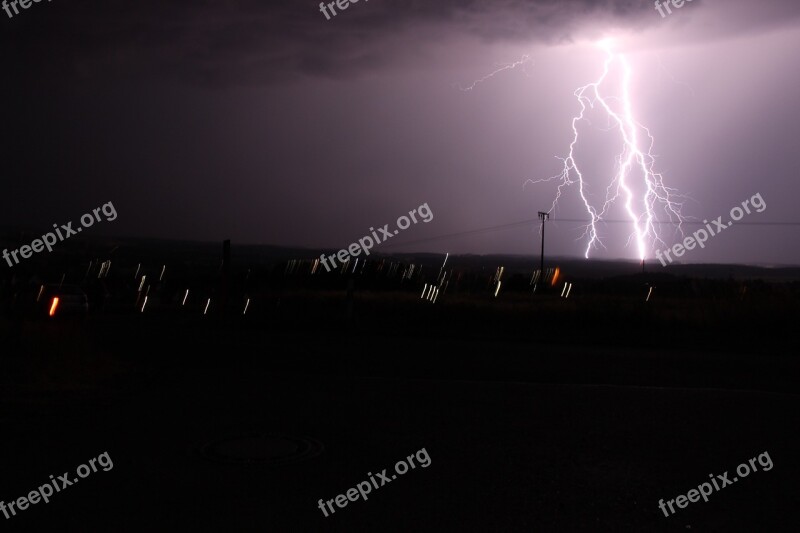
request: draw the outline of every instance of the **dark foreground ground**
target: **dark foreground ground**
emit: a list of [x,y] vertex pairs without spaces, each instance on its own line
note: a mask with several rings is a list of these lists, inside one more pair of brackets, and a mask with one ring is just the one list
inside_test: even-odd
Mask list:
[[[98,472],[8,519],[0,515],[3,531],[797,531],[800,526],[800,456],[800,396],[796,395],[800,366],[791,338],[758,338],[759,330],[746,333],[751,342],[715,350],[701,334],[697,349],[683,342],[637,348],[624,341],[625,328],[609,332],[599,345],[562,335],[543,335],[543,342],[488,332],[471,323],[464,336],[431,334],[434,326],[417,330],[374,328],[362,311],[362,320],[324,327],[276,324],[246,325],[209,320],[138,316],[90,316],[85,322],[0,322],[7,349],[2,349],[0,500],[10,502],[58,476],[107,451],[114,468]],[[418,467],[326,518],[317,505],[348,490],[424,447],[432,461],[427,468]],[[658,507],[659,499],[671,500],[726,471],[732,482],[738,465],[767,451],[774,466],[770,471],[759,470],[666,518]]]

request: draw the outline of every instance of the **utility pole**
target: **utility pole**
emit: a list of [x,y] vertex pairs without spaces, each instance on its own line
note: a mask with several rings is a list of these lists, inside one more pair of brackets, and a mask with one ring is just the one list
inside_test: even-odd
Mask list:
[[540,267],[540,279],[544,279],[544,248],[545,226],[545,221],[549,219],[549,212],[538,212],[538,218],[542,221],[541,234],[541,244]]
[[223,256],[221,270],[221,275],[220,308],[220,313],[224,315],[228,313],[228,302],[230,283],[231,255],[231,241],[227,239],[223,241]]

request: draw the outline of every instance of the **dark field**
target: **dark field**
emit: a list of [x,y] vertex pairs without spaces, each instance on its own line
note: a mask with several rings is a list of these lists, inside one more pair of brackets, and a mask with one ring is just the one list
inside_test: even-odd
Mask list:
[[[793,481],[800,471],[795,452],[800,441],[797,283],[783,279],[689,277],[653,269],[595,277],[572,275],[567,265],[558,284],[533,294],[529,272],[507,267],[504,287],[495,298],[490,287],[495,268],[476,259],[451,258],[448,288],[433,303],[419,297],[425,284],[437,279],[438,268],[418,258],[414,276],[399,277],[415,260],[402,260],[390,276],[391,257],[377,260],[360,273],[310,274],[311,263],[252,257],[246,262],[235,254],[231,267],[209,261],[169,263],[161,281],[159,260],[133,273],[139,263],[115,258],[109,276],[97,278],[102,257],[83,262],[64,278],[86,288],[91,308],[87,317],[33,317],[17,311],[27,284],[7,277],[4,292],[2,403],[3,434],[2,497],[8,503],[107,450],[115,465],[2,522],[8,530],[311,531],[528,531],[795,531],[800,523],[794,512],[800,498]],[[431,465],[415,470],[325,518],[317,500],[329,500],[424,447]],[[672,500],[727,470],[732,481],[737,465],[767,452],[775,467],[758,471],[665,518],[658,500]],[[142,275],[153,281],[143,312],[139,288]],[[560,297],[563,281],[574,283],[569,298]],[[41,281],[60,279],[52,265]]]

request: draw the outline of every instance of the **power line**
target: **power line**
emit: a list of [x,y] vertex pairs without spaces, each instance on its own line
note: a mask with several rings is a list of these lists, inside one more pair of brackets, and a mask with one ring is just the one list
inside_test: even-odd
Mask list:
[[[536,218],[494,226],[473,229],[460,232],[430,237],[411,241],[396,242],[390,243],[382,243],[381,247],[418,244],[452,238],[504,230],[516,227],[532,224],[539,225],[540,220]],[[800,226],[800,222],[782,222],[778,221],[758,222],[753,222],[739,221],[732,224],[738,226]],[[552,218],[550,222],[575,222],[588,224],[592,221],[582,219],[560,218]],[[604,219],[597,222],[610,224],[617,223],[631,223],[631,220],[617,219]],[[704,226],[707,224],[700,221],[683,221],[681,225],[693,225]],[[665,225],[672,225],[677,227],[678,223],[669,221],[653,221],[652,224]],[[713,225],[711,220],[708,223]]]
[[[750,222],[740,221],[738,222],[733,222],[732,225],[771,226],[800,226],[800,222]],[[631,223],[631,220],[622,220],[624,219],[614,220],[603,219],[596,222],[603,223]],[[591,221],[579,219],[552,219],[552,221],[573,222],[580,222],[588,224]],[[677,227],[679,223],[668,221],[653,221],[652,224],[669,225],[673,225]],[[681,225],[706,225],[706,223],[699,221],[683,221]],[[713,225],[713,221],[706,222]],[[533,222],[539,219],[532,219]]]

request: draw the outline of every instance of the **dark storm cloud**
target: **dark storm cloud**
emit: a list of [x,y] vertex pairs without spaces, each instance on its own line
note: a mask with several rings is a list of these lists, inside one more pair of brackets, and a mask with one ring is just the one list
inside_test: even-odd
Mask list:
[[229,1],[109,1],[60,1],[36,4],[13,19],[2,20],[2,44],[6,57],[6,67],[17,79],[57,75],[81,78],[177,78],[205,84],[259,83],[300,74],[331,77],[347,76],[394,62],[437,41],[460,36],[470,36],[486,41],[507,41],[546,42],[568,40],[576,30],[586,25],[605,25],[631,27],[657,23],[651,3],[620,0],[504,0],[361,0],[330,20],[325,19],[316,1],[287,2]]
[[[3,19],[1,45],[6,53],[5,69],[18,80],[56,75],[81,78],[128,78],[181,79],[203,84],[245,84],[288,79],[293,75],[345,77],[414,57],[419,62],[429,44],[465,35],[485,41],[552,42],[568,41],[588,28],[622,28],[636,30],[675,22],[686,23],[703,2],[695,0],[665,22],[656,14],[651,1],[617,0],[362,0],[327,21],[315,0],[262,2],[256,1],[111,1],[59,0],[51,3],[38,3],[11,19]],[[755,8],[740,0],[715,7],[725,12],[702,29],[708,35],[737,31],[745,23],[749,29],[783,24],[799,15],[797,2],[772,1]]]

